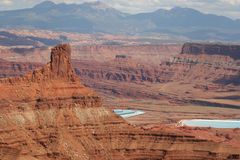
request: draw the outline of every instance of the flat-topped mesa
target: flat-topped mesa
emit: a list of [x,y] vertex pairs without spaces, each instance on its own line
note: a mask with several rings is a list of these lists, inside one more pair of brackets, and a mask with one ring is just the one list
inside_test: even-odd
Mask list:
[[200,54],[213,55],[228,56],[234,59],[240,59],[240,45],[231,45],[217,44],[207,43],[209,44],[193,43],[185,43],[182,48],[181,54],[185,54],[200,55]]

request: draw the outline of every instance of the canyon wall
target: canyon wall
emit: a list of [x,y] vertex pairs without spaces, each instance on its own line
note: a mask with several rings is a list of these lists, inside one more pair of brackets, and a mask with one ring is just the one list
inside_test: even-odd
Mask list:
[[[181,45],[150,45],[128,46],[111,46],[107,45],[77,46],[73,47],[73,67],[77,74],[81,77],[82,83],[105,94],[117,96],[136,97],[163,98],[161,93],[157,90],[153,91],[144,90],[145,85],[154,87],[163,84],[175,82],[182,83],[187,83],[191,84],[196,88],[204,90],[208,89],[213,90],[219,90],[223,88],[227,90],[231,90],[239,84],[238,79],[240,71],[240,61],[231,57],[227,51],[232,50],[231,52],[237,53],[236,47],[224,45],[218,45],[187,43],[182,48],[182,52],[180,55],[181,49]],[[31,61],[28,64],[33,66],[39,64],[34,61],[44,62],[49,59],[49,53],[45,53],[49,50],[47,49],[42,52],[36,51],[32,53],[21,54],[17,53],[7,52],[1,55],[6,58],[4,59],[15,60],[11,57],[15,57],[21,61]],[[16,66],[21,66],[21,62],[11,62],[6,66],[9,66],[9,71],[5,69],[6,63],[1,63],[1,65],[5,65],[0,70],[0,74],[2,77],[15,76],[23,73],[17,69],[23,67],[11,67],[12,63]],[[192,48],[199,47],[203,51],[196,53]],[[207,54],[206,51],[212,50],[217,46],[218,50],[214,49],[216,53],[212,54],[213,52]],[[33,70],[30,67],[25,70]]]
[[2,78],[13,77],[17,76],[22,75],[32,70],[34,70],[41,67],[43,65],[39,63],[20,62],[11,62],[1,59],[0,60],[0,77]]
[[[161,60],[161,58],[167,57],[178,54],[181,50],[181,45],[177,44],[163,44],[161,45],[125,45],[98,45],[82,46],[78,46],[74,47],[73,53],[73,59],[84,60],[84,59],[85,58],[80,56],[85,56],[91,58],[91,60],[102,61],[114,60],[117,55],[125,55],[126,57],[133,58],[138,60],[143,61],[148,57],[148,60],[154,60],[155,58],[155,63],[157,60]],[[85,59],[88,60],[90,59]]]
[[[181,45],[175,44],[166,44],[161,45],[132,45],[128,46],[128,45],[124,46],[120,45],[100,45],[72,46],[72,58],[78,60],[93,60],[103,62],[114,60],[117,55],[124,55],[129,58],[133,58],[139,61],[147,62],[146,59],[151,62],[158,63],[164,58],[174,55],[178,54],[181,50]],[[0,58],[8,61],[21,62],[28,62],[47,63],[49,60],[49,56],[50,48],[43,47],[37,48],[16,48],[0,48]]]
[[42,160],[65,159],[69,160],[108,159],[158,159],[167,160],[196,159],[203,160],[207,159],[216,160],[233,160],[240,159],[240,152],[239,148],[223,143],[212,141],[195,137],[184,133],[166,132],[163,130],[154,131],[137,127],[131,125],[108,109],[103,107],[101,99],[95,92],[86,87],[81,84],[79,79],[75,74],[71,65],[71,51],[69,45],[60,45],[51,50],[51,62],[40,69],[21,77],[9,78],[1,79],[0,84],[0,105],[1,109],[0,114],[0,125],[1,129],[0,134],[0,158],[10,160],[38,160]]
[[234,59],[240,59],[240,45],[233,45],[215,44],[209,44],[191,43],[187,43],[183,46],[181,54],[191,54],[198,55],[202,54],[211,55],[217,55],[228,56]]
[[84,100],[89,100],[88,104],[93,105],[95,101],[101,105],[100,97],[94,96],[94,92],[80,84],[79,79],[74,73],[71,64],[71,58],[70,46],[66,45],[60,45],[51,50],[51,61],[46,65],[40,69],[36,70],[25,75],[21,77],[17,77],[1,79],[0,82],[1,92],[5,94],[0,94],[1,101],[7,101],[10,103],[3,103],[0,105],[12,105],[20,101],[35,103],[39,105],[47,103],[59,103],[71,101],[83,101],[82,104],[87,104]]

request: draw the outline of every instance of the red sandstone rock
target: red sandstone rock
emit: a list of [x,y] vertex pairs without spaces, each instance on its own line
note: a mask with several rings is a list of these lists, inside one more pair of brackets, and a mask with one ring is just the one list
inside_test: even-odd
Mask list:
[[42,65],[39,63],[20,62],[11,62],[1,59],[0,60],[0,76],[1,78],[12,77],[19,76],[25,74],[30,71],[33,70],[40,68]]
[[[73,56],[74,58],[73,65],[77,74],[81,77],[82,83],[109,95],[144,98],[153,98],[158,99],[163,97],[158,91],[146,90],[143,83],[149,83],[152,87],[171,82],[180,82],[182,81],[186,83],[196,83],[195,89],[205,90],[204,88],[214,91],[224,88],[223,84],[239,84],[239,62],[228,56],[213,54],[180,54],[178,55],[175,53],[180,52],[179,45],[150,45],[128,46],[118,46],[94,45],[92,46],[81,46],[73,48]],[[51,76],[59,76],[57,73],[61,74],[62,71],[57,68],[51,75],[45,74],[43,75],[41,70],[34,72],[35,79],[44,78],[48,79]],[[14,71],[10,69],[9,74],[3,70],[1,71],[5,76],[9,75],[11,76]],[[36,54],[34,52],[32,58],[38,57],[40,53]],[[31,54],[29,52],[25,57],[27,60]],[[70,74],[67,78],[74,79]],[[43,54],[44,59],[49,59],[44,56],[49,54]],[[127,58],[117,58],[121,55]]]
[[220,55],[227,56],[231,57],[235,59],[240,59],[240,45],[232,45],[214,44],[209,44],[191,43],[187,43],[183,46],[181,54],[192,54],[197,55],[201,54],[214,55]]
[[54,104],[55,99],[66,99],[77,101],[82,98],[91,100],[93,96],[99,103],[101,103],[99,96],[94,97],[95,93],[89,89],[83,86],[79,81],[72,68],[71,63],[71,49],[69,45],[59,45],[52,49],[51,56],[51,61],[45,66],[42,69],[36,70],[31,73],[29,73],[22,77],[11,78],[1,79],[0,82],[0,86],[2,94],[0,94],[0,100],[12,100],[13,102],[18,101],[23,101],[27,102],[32,101],[36,101],[39,103],[43,101],[51,100]]
[[73,70],[71,64],[71,50],[70,45],[62,44],[64,45],[60,45],[52,49],[51,56],[50,69],[52,76],[51,74],[51,79],[64,79],[70,81],[76,81],[77,78],[76,77],[73,72]]
[[231,146],[202,139],[180,133],[168,133],[160,130],[156,131],[146,130],[129,125],[126,121],[116,115],[111,111],[101,106],[101,100],[94,92],[80,84],[71,67],[70,56],[70,47],[67,45],[60,45],[52,50],[51,62],[39,70],[20,78],[13,78],[1,80],[0,85],[0,108],[1,106],[0,115],[0,159],[24,159],[29,160],[36,159],[43,160],[63,159],[74,160],[103,159],[163,159],[167,160],[194,159],[204,160],[209,159],[215,160],[236,159],[240,158],[239,154],[240,150]]

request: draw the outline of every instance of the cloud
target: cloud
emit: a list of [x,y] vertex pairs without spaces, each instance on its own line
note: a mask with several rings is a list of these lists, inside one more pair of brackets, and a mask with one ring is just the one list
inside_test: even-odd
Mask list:
[[240,4],[240,0],[221,0],[222,2],[231,4],[232,5],[239,5]]
[[13,4],[12,0],[2,0],[0,3],[5,6],[9,6]]
[[[206,13],[210,13],[220,15],[226,16],[234,18],[239,18],[240,16],[240,0],[98,0],[106,3],[114,8],[118,9],[124,12],[132,13],[147,12],[156,10],[160,8],[169,9],[178,6],[183,7],[187,7],[196,9]],[[45,0],[0,0],[0,10],[24,8],[29,7],[31,7]],[[53,2],[58,3],[77,3],[90,2],[97,1],[95,0],[52,0]]]

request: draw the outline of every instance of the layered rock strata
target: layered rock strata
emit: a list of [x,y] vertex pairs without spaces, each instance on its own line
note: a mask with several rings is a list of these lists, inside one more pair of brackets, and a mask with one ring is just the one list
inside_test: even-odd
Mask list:
[[51,62],[41,69],[22,77],[5,79],[1,80],[0,85],[0,104],[1,108],[0,113],[0,159],[15,160],[51,160],[56,159],[73,160],[112,159],[116,160],[121,159],[139,159],[185,160],[190,159],[203,160],[207,159],[212,160],[232,160],[240,159],[240,150],[231,146],[203,139],[200,139],[190,135],[179,133],[169,133],[162,131],[152,131],[132,126],[111,111],[101,106],[101,99],[92,91],[82,85],[72,70],[70,58],[71,54],[69,45],[59,45],[52,50],[51,57]]
[[191,43],[187,43],[183,46],[181,54],[189,54],[198,55],[202,54],[211,55],[217,55],[228,56],[235,59],[240,59],[240,45],[233,45],[215,44],[209,44]]
[[29,71],[37,69],[42,66],[41,64],[37,63],[21,62],[11,62],[1,59],[0,60],[0,78],[13,77],[23,75],[27,72],[29,72]]
[[20,102],[30,103],[35,103],[36,106],[40,105],[46,105],[58,103],[64,103],[70,101],[69,104],[73,102],[77,102],[92,106],[97,104],[100,106],[101,102],[100,98],[92,91],[81,84],[78,77],[75,75],[71,65],[71,50],[69,45],[60,45],[52,49],[51,54],[51,62],[42,68],[34,71],[25,75],[26,76],[11,78],[1,79],[0,82],[1,93],[0,96],[0,101],[5,103],[1,103],[0,105],[9,105],[14,104]]

